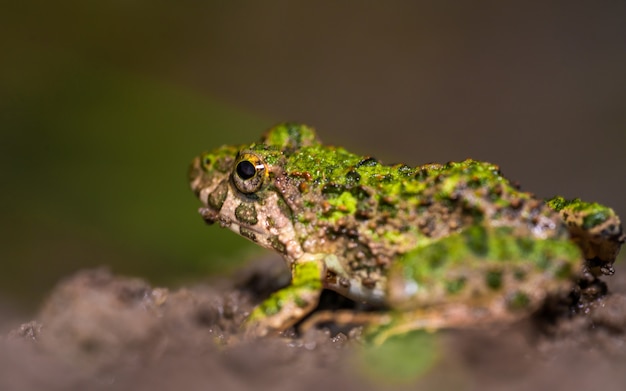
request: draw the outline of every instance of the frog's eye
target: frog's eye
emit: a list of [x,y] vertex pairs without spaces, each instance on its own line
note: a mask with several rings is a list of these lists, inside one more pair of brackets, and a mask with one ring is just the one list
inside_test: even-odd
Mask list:
[[202,163],[203,167],[207,168],[211,165],[212,161],[210,156],[208,155],[204,155],[202,158]]
[[235,166],[235,170],[232,176],[235,185],[239,191],[246,194],[255,192],[260,189],[268,173],[265,165],[261,158],[255,154],[245,153],[240,156]]
[[236,168],[237,175],[243,180],[247,180],[253,177],[256,173],[256,168],[254,164],[247,160],[239,162]]

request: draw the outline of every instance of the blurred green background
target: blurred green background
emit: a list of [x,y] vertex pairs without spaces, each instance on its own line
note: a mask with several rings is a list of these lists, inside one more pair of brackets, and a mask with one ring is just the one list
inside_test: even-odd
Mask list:
[[188,162],[201,151],[221,145],[253,141],[266,128],[279,121],[296,120],[315,125],[324,141],[391,162],[403,161],[412,164],[463,159],[469,156],[498,163],[506,175],[541,196],[578,196],[608,204],[625,217],[626,117],[626,2],[586,3],[465,2],[347,1],[208,1],[114,0],[105,2],[33,0],[4,4],[0,13],[0,182],[0,306],[30,312],[60,278],[81,268],[107,264],[115,273],[138,275],[158,284],[175,285],[233,268],[261,251],[234,235],[216,227],[205,227],[196,211],[199,204],[188,189],[186,174]]

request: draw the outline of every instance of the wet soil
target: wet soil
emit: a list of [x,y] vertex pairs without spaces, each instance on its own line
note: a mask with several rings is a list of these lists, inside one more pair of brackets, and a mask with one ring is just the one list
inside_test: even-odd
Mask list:
[[[381,377],[370,356],[377,355],[359,339],[359,329],[310,329],[303,333],[290,330],[282,335],[256,339],[246,338],[240,331],[239,325],[257,301],[289,280],[278,261],[259,261],[232,278],[195,286],[169,290],[152,286],[140,279],[114,275],[105,269],[85,270],[68,277],[53,290],[34,319],[0,337],[0,390],[236,390],[240,389],[313,390],[328,388],[347,390],[416,389],[497,390],[548,389],[555,390],[584,389],[623,390],[626,383],[626,272],[605,279],[610,293],[585,307],[577,314],[562,311],[544,312],[517,323],[470,330],[448,330],[428,335],[425,343],[412,344],[416,360],[432,357],[421,376],[395,377],[393,372]],[[325,299],[326,305],[343,306],[341,298],[329,294]],[[409,364],[414,356],[410,355],[400,360]]]

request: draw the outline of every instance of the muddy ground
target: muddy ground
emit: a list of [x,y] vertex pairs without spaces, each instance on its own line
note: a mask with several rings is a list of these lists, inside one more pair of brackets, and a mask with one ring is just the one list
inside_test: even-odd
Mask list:
[[[246,339],[239,331],[239,325],[258,299],[286,282],[279,260],[259,261],[234,278],[179,289],[154,288],[141,279],[116,276],[104,269],[86,270],[65,278],[49,295],[35,319],[28,321],[0,338],[0,390],[236,390],[240,389],[305,390],[335,389],[350,390],[403,389],[512,390],[535,389],[565,390],[577,389],[623,390],[626,385],[626,275],[618,264],[616,276],[606,278],[610,293],[578,315],[563,313],[537,315],[512,325],[495,325],[475,330],[449,330],[433,334],[423,333],[398,339],[402,352],[397,354],[365,346],[359,337],[359,328],[338,330],[312,329],[298,335],[292,330],[283,335],[259,339]],[[325,305],[344,305],[344,301],[328,294]]]

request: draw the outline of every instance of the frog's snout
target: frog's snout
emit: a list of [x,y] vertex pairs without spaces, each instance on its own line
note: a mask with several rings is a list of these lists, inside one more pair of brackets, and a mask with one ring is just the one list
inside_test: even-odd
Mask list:
[[202,217],[205,222],[210,225],[211,225],[217,221],[218,217],[219,217],[217,213],[209,208],[203,207],[204,208],[199,208],[198,211]]
[[188,170],[188,180],[191,188],[195,195],[198,196],[201,189],[200,183],[202,183],[201,179],[203,174],[203,171],[201,167],[201,162],[200,157],[195,157],[191,163]]

